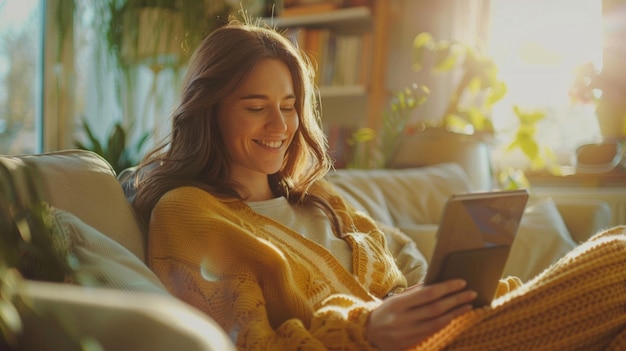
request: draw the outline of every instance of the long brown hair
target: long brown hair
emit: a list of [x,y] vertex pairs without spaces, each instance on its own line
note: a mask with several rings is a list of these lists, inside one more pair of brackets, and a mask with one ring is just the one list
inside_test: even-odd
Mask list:
[[276,195],[285,196],[292,203],[314,203],[322,207],[332,218],[337,235],[340,235],[340,226],[336,216],[325,200],[306,194],[311,185],[325,175],[331,166],[325,137],[320,125],[318,101],[313,82],[314,74],[308,58],[286,38],[272,28],[232,21],[226,25],[215,30],[208,35],[192,55],[182,87],[181,102],[172,115],[172,130],[167,139],[147,154],[137,171],[138,177],[135,184],[137,191],[133,205],[145,226],[149,221],[152,210],[161,196],[171,189],[186,185],[199,187],[218,197],[243,199],[240,185],[230,181],[229,162],[225,146],[216,124],[216,113],[218,104],[242,83],[256,63],[267,58],[278,59],[286,64],[291,73],[296,97],[295,107],[299,117],[299,126],[279,171],[269,176],[269,182]]

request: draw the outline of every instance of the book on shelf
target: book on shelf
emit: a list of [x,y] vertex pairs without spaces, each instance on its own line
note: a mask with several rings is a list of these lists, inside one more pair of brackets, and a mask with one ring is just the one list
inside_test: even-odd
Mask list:
[[315,83],[319,86],[367,86],[369,82],[369,73],[371,66],[371,33],[351,34],[338,33],[328,28],[304,27],[298,27],[287,30],[284,34],[307,54],[316,70]]
[[358,63],[356,69],[356,77],[355,79],[358,85],[370,86],[370,72],[372,68],[372,44],[371,46],[372,39],[372,35],[368,32],[363,35],[357,49],[358,55],[357,59]]
[[303,16],[328,12],[339,9],[342,1],[330,0],[292,0],[290,1],[284,1],[283,5],[280,12],[280,16],[285,17]]

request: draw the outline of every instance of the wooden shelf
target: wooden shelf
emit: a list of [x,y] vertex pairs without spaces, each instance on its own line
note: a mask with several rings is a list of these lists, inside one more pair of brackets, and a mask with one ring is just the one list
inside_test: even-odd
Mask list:
[[366,87],[358,85],[352,85],[348,86],[320,86],[320,95],[324,98],[332,98],[351,97],[355,97],[364,96],[368,93]]
[[361,25],[371,20],[372,15],[369,7],[363,6],[358,6],[356,7],[344,8],[324,13],[318,13],[307,15],[288,17],[283,17],[265,18],[264,21],[271,26],[282,27],[309,26],[322,26],[338,28],[347,27],[351,27],[355,25]]

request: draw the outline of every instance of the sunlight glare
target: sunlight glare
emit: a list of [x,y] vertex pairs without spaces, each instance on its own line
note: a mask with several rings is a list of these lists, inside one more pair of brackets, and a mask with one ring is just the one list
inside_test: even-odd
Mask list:
[[507,95],[494,109],[494,127],[511,131],[517,120],[512,111],[512,106],[517,105],[526,109],[542,109],[546,112],[549,126],[542,128],[553,148],[572,148],[598,129],[597,122],[588,108],[572,107],[568,92],[574,78],[574,68],[591,61],[597,69],[602,69],[602,0],[491,0],[491,15],[492,21],[489,44],[490,52],[498,65],[501,78],[506,82],[508,89]]
[[504,79],[511,82],[511,95],[521,103],[548,104],[567,98],[567,87],[571,84],[573,77],[573,68],[591,60],[597,68],[601,67],[602,38],[601,7],[601,0],[556,0],[544,1],[494,0],[492,7],[493,20],[491,38],[491,49]]

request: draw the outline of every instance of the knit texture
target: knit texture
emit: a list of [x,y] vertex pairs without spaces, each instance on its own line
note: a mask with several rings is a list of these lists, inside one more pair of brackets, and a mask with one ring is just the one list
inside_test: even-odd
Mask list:
[[420,345],[416,350],[625,350],[626,343],[624,327],[626,323],[626,226],[619,226],[596,235],[587,242],[574,249],[559,261],[532,280],[495,300],[490,307],[474,310],[456,319],[447,327]]
[[[319,183],[312,191],[326,197],[352,231],[345,236],[353,251],[353,274],[348,273],[329,251],[276,222],[257,214],[241,201],[222,201],[197,188],[178,188],[164,195],[155,208],[150,228],[148,263],[173,294],[210,315],[229,333],[241,350],[269,349],[296,350],[368,350],[372,348],[365,339],[364,328],[370,312],[386,293],[404,285],[405,281],[395,264],[382,235],[370,218],[352,210],[345,202]],[[490,306],[464,314],[413,349],[423,350],[624,350],[626,341],[626,225],[598,234],[569,253],[535,278],[525,284],[513,277],[500,281],[496,298]]]
[[327,198],[351,232],[344,235],[353,252],[353,272],[348,272],[327,249],[280,224],[255,212],[242,201],[220,200],[197,188],[181,187],[165,194],[154,209],[149,231],[148,264],[173,294],[210,315],[231,335],[240,350],[262,349],[321,349],[362,350],[371,349],[363,331],[370,312],[388,292],[405,287],[406,281],[386,246],[384,236],[371,219],[353,210],[321,182],[310,191]]

